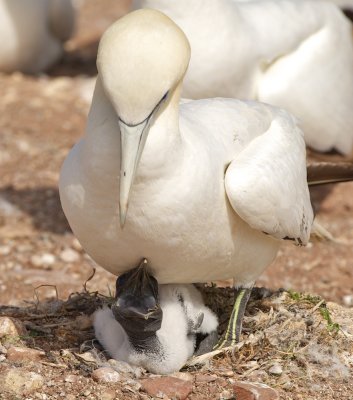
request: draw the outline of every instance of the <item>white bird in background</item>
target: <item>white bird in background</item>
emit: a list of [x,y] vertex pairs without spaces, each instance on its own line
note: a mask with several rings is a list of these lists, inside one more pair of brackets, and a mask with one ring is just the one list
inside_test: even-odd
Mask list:
[[44,71],[55,63],[61,56],[63,52],[63,42],[69,39],[73,31],[74,26],[75,12],[71,0],[0,0],[0,36],[2,40],[0,51],[0,71],[11,73],[9,72],[20,71],[26,73],[38,73]]
[[190,48],[187,38],[178,26],[162,13],[152,10],[140,10],[127,15],[112,25],[101,38],[97,59],[98,77],[88,121],[86,134],[70,152],[62,168],[59,187],[62,206],[73,232],[91,257],[100,265],[116,275],[132,270],[144,257],[149,260],[151,272],[160,284],[205,282],[220,279],[235,278],[239,292],[223,345],[235,342],[240,333],[242,316],[253,283],[276,256],[282,238],[290,239],[299,244],[306,244],[309,238],[313,217],[306,178],[305,145],[302,132],[291,115],[284,111],[265,104],[218,98],[188,102],[179,106],[182,83],[190,58]]
[[[197,334],[206,335],[216,331],[218,323],[215,314],[204,305],[201,295],[193,285],[160,285],[159,290],[160,307],[163,313],[163,319],[157,330],[153,330],[148,337],[141,338],[139,330],[143,327],[138,324],[138,330],[132,323],[129,327],[132,331],[124,330],[124,322],[129,325],[129,319],[122,319],[119,324],[112,310],[106,307],[95,312],[94,317],[94,326],[96,337],[113,358],[144,368],[153,373],[160,374],[166,374],[174,372],[182,368],[195,351]],[[142,323],[146,324],[148,320],[141,319]]]
[[220,96],[244,99],[254,99],[285,108],[299,119],[307,145],[318,151],[327,151],[335,149],[345,155],[353,154],[353,48],[352,27],[349,21],[333,3],[316,0],[270,0],[241,2],[234,0],[180,0],[176,1],[164,0],[134,0],[134,8],[153,8],[162,11],[183,29],[190,42],[192,53],[190,64],[183,85],[183,97],[195,99]]

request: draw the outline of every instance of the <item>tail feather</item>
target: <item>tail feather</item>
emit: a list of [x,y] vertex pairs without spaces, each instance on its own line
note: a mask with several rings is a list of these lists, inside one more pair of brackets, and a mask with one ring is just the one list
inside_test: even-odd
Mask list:
[[325,184],[334,183],[353,181],[353,162],[342,162],[338,163],[328,162],[315,162],[307,165],[307,180],[309,186],[313,186]]

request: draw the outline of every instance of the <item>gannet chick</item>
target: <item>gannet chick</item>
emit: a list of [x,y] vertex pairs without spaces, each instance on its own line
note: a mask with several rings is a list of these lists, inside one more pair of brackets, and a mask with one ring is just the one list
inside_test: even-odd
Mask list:
[[281,239],[292,240],[299,245],[305,245],[310,237],[313,215],[306,178],[305,142],[295,118],[283,110],[264,104],[219,98],[185,102],[179,106],[181,86],[190,58],[190,48],[186,37],[179,27],[165,15],[155,10],[138,10],[120,19],[106,31],[100,42],[97,61],[98,77],[88,121],[86,135],[70,152],[62,168],[59,187],[62,206],[73,231],[89,255],[99,264],[117,276],[135,268],[143,257],[149,260],[151,272],[159,284],[181,284],[235,278],[238,294],[223,346],[234,343],[239,337],[243,313],[253,283],[276,256]]
[[[163,315],[160,328],[153,332],[147,337],[142,333],[143,327],[141,323],[134,332],[123,330],[124,322],[131,328],[130,320],[121,320],[121,324],[115,319],[114,312],[107,307],[95,312],[94,317],[94,326],[96,337],[113,358],[127,362],[133,365],[140,366],[153,373],[160,374],[168,374],[179,370],[194,353],[197,333],[214,334],[217,328],[217,319],[213,312],[204,305],[200,294],[193,285],[159,285],[159,292],[160,305]],[[145,324],[149,326],[149,322],[145,319]]]
[[63,42],[69,39],[73,32],[75,13],[71,0],[0,0],[0,34],[2,41],[0,52],[0,71],[11,73],[9,72],[20,71],[26,73],[38,73],[44,71],[54,64],[61,56],[63,52]]
[[189,67],[183,83],[183,97],[194,99],[217,97],[231,97],[241,99],[254,99],[284,108],[298,118],[304,132],[306,144],[317,151],[324,152],[334,149],[345,155],[353,155],[353,73],[353,40],[351,23],[335,5],[326,1],[286,0],[241,1],[231,0],[180,0],[176,1],[164,0],[135,0],[135,7],[151,8],[157,9],[170,17],[184,31],[190,42],[192,54]]

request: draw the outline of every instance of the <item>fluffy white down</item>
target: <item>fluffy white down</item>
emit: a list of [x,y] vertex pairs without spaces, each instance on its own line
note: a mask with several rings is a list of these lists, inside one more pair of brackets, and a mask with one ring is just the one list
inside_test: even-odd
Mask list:
[[[184,81],[183,96],[194,99],[214,97],[230,97],[242,99],[254,99],[282,107],[296,116],[301,122],[307,145],[318,151],[327,151],[333,148],[344,154],[350,154],[353,150],[353,79],[353,36],[350,22],[336,6],[327,1],[313,0],[265,0],[261,1],[211,0],[180,0],[176,1],[164,0],[135,0],[135,7],[158,9],[174,20],[185,32],[190,42],[192,54],[189,68]],[[348,0],[339,0],[341,4],[353,4]]]
[[62,43],[70,37],[73,32],[75,17],[75,11],[71,0],[0,0],[0,36],[2,40],[0,51],[0,71],[7,72],[20,71],[26,73],[38,73],[47,69],[59,59],[63,52],[63,48]]
[[[94,317],[94,327],[96,337],[111,356],[116,359],[127,362],[133,365],[140,366],[153,373],[160,374],[168,374],[179,370],[194,353],[195,341],[195,333],[189,333],[190,321],[195,321],[201,313],[204,313],[202,325],[198,327],[197,332],[208,333],[216,329],[218,324],[215,314],[204,305],[200,294],[193,285],[160,285],[160,304],[163,311],[163,317],[161,329],[157,333],[160,349],[147,349],[142,353],[135,350],[131,345],[127,335],[121,326],[115,319],[110,309],[106,307],[95,312]],[[184,308],[180,300],[180,295],[184,301]]]

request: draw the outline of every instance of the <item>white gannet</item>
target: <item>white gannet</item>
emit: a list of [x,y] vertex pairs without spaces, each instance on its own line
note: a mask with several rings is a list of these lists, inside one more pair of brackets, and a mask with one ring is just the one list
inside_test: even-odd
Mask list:
[[[218,98],[186,102],[179,106],[181,87],[190,57],[189,43],[181,29],[162,13],[152,10],[139,10],[125,16],[112,25],[104,34],[100,42],[97,61],[98,78],[89,115],[86,134],[71,150],[62,167],[59,188],[62,206],[73,232],[87,252],[97,263],[114,274],[119,275],[134,268],[144,256],[150,263],[150,270],[160,284],[205,282],[213,280],[235,278],[239,294],[232,320],[240,320],[253,283],[275,257],[283,237],[305,245],[309,239],[313,216],[306,177],[305,145],[302,132],[293,117],[285,111],[265,104]],[[230,342],[234,343],[234,331],[228,330],[232,335]]]
[[0,36],[2,40],[0,51],[0,71],[7,72],[20,71],[26,73],[36,73],[44,71],[56,62],[61,56],[63,52],[63,42],[69,39],[73,31],[75,14],[71,0],[0,0]]
[[[112,357],[146,369],[151,372],[158,374],[167,374],[179,370],[193,354],[196,346],[196,337],[197,333],[206,334],[211,334],[216,331],[218,323],[215,314],[203,304],[201,295],[193,285],[159,285],[159,297],[160,307],[163,313],[163,318],[160,326],[149,330],[147,336],[143,330],[150,322],[146,319],[139,319],[141,323],[137,325],[131,324],[129,318],[122,318],[116,319],[114,311],[106,307],[95,312],[94,317],[94,326],[96,337]],[[120,310],[124,313],[126,309]]]
[[242,99],[254,99],[282,107],[290,112],[300,120],[307,145],[318,151],[326,151],[334,149],[346,155],[352,154],[353,148],[353,53],[352,25],[335,4],[317,0],[270,0],[241,2],[234,0],[195,0],[191,2],[186,0],[136,0],[134,7],[154,8],[166,14],[183,29],[190,42],[192,53],[190,65],[183,84],[183,97],[195,99],[220,96]]

